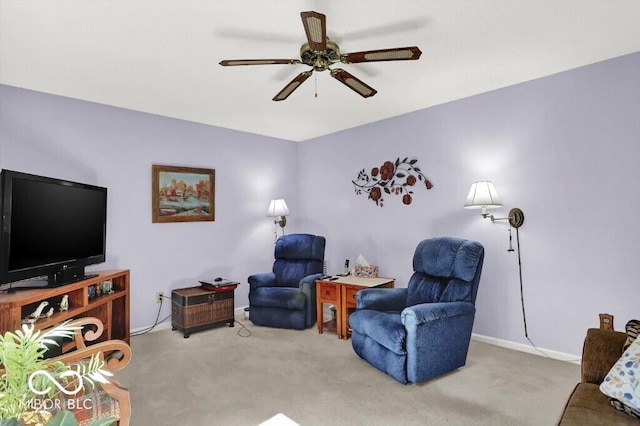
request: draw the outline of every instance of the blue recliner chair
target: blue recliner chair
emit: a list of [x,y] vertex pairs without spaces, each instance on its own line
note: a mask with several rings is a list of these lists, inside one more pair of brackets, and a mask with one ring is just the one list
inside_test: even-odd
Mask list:
[[254,324],[280,328],[297,329],[301,330],[312,326],[316,320],[316,289],[315,280],[322,276],[325,247],[325,237],[306,234],[292,234],[281,236],[275,243],[275,260],[272,272],[255,274],[248,277],[250,288],[249,296],[250,312],[250,319]]
[[418,383],[465,365],[475,316],[475,301],[483,263],[484,249],[478,242],[448,237],[440,237],[421,241],[417,246],[413,259],[414,272],[406,288],[382,289],[365,289],[356,293],[356,310],[349,316],[349,323],[352,330],[352,346],[357,354],[372,365],[402,383]]

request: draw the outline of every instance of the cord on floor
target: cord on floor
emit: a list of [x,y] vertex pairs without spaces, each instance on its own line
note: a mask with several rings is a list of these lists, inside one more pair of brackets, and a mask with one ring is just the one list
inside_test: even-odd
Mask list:
[[239,320],[235,320],[235,323],[239,324],[241,328],[237,331],[238,336],[243,337],[250,337],[252,334],[250,330],[240,321]]
[[[154,324],[146,328],[130,334],[131,337],[138,336],[146,334],[150,332],[157,326],[162,323],[163,323],[171,317],[171,313],[159,321],[160,314],[163,304],[163,300],[168,296],[160,295],[160,304]],[[234,322],[240,325],[240,328],[237,333],[239,337],[250,337],[252,334],[250,330],[240,321],[234,318]]]

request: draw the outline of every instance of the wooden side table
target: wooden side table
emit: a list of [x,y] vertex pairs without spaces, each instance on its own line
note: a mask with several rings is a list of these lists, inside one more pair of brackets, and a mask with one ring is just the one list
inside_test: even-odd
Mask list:
[[317,280],[316,285],[317,322],[318,331],[321,335],[324,329],[327,329],[335,331],[340,335],[341,325],[342,327],[340,313],[339,309],[336,309],[336,318],[325,322],[323,315],[323,307],[324,303],[332,304],[338,308],[340,301],[340,285],[334,281],[321,280]]
[[[348,314],[356,307],[355,294],[359,291],[365,288],[393,288],[395,281],[393,278],[368,278],[351,276],[347,276],[332,280],[316,280],[317,315],[318,332],[322,333],[324,328],[336,330],[337,334],[340,339],[347,339],[350,333],[348,325]],[[335,305],[337,309],[335,322],[331,321],[324,322],[322,307],[324,303],[331,303]]]

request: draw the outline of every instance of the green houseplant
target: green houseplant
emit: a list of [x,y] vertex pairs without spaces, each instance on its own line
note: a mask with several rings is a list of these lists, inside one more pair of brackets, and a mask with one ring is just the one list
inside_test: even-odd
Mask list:
[[[98,354],[94,354],[88,363],[78,363],[72,366],[54,359],[45,359],[44,355],[48,348],[47,345],[57,345],[56,338],[70,338],[82,327],[72,326],[66,322],[45,331],[36,331],[33,324],[23,325],[22,329],[0,335],[0,426],[19,426],[34,421],[33,425],[43,423],[28,418],[39,411],[33,409],[32,402],[39,397],[53,397],[56,393],[56,386],[52,385],[52,379],[61,384],[68,385],[75,379],[77,390],[84,389],[86,382],[93,387],[95,381],[105,383],[111,373],[102,369],[104,363]],[[72,426],[78,424],[70,411],[61,411],[47,421],[46,426]],[[113,418],[100,420],[92,425],[109,425],[117,420]],[[49,390],[42,396],[40,390]]]

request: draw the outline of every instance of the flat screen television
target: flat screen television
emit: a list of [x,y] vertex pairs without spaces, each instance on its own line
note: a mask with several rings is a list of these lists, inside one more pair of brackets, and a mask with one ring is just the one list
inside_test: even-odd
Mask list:
[[9,288],[55,287],[86,278],[84,267],[105,261],[107,200],[107,188],[3,169],[0,175],[0,227],[0,285],[9,284]]

